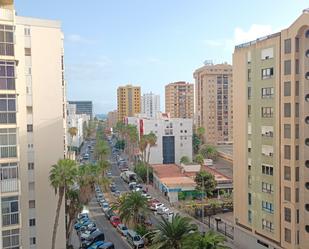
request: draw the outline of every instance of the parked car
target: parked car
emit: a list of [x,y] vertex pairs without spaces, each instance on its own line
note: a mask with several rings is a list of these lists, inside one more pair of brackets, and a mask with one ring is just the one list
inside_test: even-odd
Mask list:
[[87,248],[88,249],[115,249],[114,244],[110,242],[98,241],[94,243],[92,243],[94,244]]
[[162,217],[170,222],[172,221],[172,218],[174,214],[173,212],[167,212],[163,214]]
[[151,205],[150,209],[153,211],[157,211],[159,207],[163,207],[165,205],[161,203],[155,203]]
[[117,191],[113,192],[113,194],[115,197],[119,197],[121,193],[119,190],[115,190]]
[[78,230],[78,234],[82,233],[90,229],[95,228],[96,228],[96,224],[93,222],[90,223],[85,225],[82,225]]
[[126,237],[128,242],[132,247],[137,249],[138,248],[144,248],[144,241],[141,236],[136,233],[136,232],[132,230],[128,230],[127,235]]
[[88,221],[81,223],[75,224],[74,227],[77,232],[81,231],[80,230],[84,231],[86,228],[95,227],[96,225],[93,221],[89,220]]
[[97,232],[92,233],[86,240],[81,243],[81,247],[84,248],[88,248],[94,244],[96,242],[100,241],[104,241],[105,239],[104,233],[100,231],[95,231]]
[[105,216],[109,221],[112,216],[116,216],[116,215],[112,209],[111,208],[109,209],[105,212],[104,211],[105,214]]
[[142,193],[142,196],[147,198],[147,200],[148,200],[152,199],[151,195],[144,193]]
[[110,188],[111,192],[115,192],[117,190],[116,187],[117,186],[111,186]]
[[120,217],[118,216],[112,216],[110,219],[110,223],[115,227],[119,226],[117,225],[121,223]]
[[157,214],[162,215],[162,214],[170,212],[170,209],[164,206],[162,206],[157,209]]
[[117,230],[122,236],[126,236],[127,234],[128,229],[125,224],[120,223],[120,224],[117,225]]
[[95,227],[92,228],[87,230],[81,233],[80,234],[80,240],[83,241],[87,239],[92,233],[100,229],[97,228]]
[[101,204],[103,212],[107,211],[110,207],[109,208],[109,203],[108,202],[104,202]]
[[84,224],[85,224],[91,220],[87,217],[84,217],[76,221],[74,225],[74,229],[78,229]]
[[111,172],[107,172],[107,177],[112,177],[112,173]]

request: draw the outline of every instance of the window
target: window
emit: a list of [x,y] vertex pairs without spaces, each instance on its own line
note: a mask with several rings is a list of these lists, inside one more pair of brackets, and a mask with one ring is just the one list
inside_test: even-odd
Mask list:
[[30,28],[24,28],[24,35],[26,36],[30,36],[31,35]]
[[274,212],[273,205],[272,203],[266,201],[262,201],[262,210],[263,210],[269,213],[273,213]]
[[295,191],[295,202],[297,202],[298,204],[299,200],[299,188],[296,188]]
[[25,56],[31,56],[31,48],[26,48],[24,49],[25,51]]
[[285,240],[286,242],[291,243],[291,230],[286,228],[285,229]]
[[0,180],[7,180],[14,179],[18,179],[18,167],[17,163],[4,163],[0,164]]
[[295,61],[295,74],[299,74],[299,61],[297,58]]
[[289,124],[284,124],[284,138],[291,138],[291,125]]
[[267,183],[263,182],[262,183],[262,192],[267,193],[272,193],[273,192],[273,188],[272,184]]
[[261,92],[262,96],[262,98],[272,98],[274,94],[274,89],[273,87],[269,87],[267,88],[262,88]]
[[35,187],[35,183],[33,182],[29,182],[28,185],[29,191],[34,191]]
[[262,165],[262,173],[268,175],[273,175],[273,167],[272,166]]
[[16,136],[16,130],[15,128],[11,128],[5,129],[7,128],[1,128],[0,131],[0,158],[10,158],[17,157]]
[[291,82],[289,81],[285,82],[284,83],[284,96],[291,96]]
[[252,88],[250,87],[248,87],[248,99],[251,99],[252,95]]
[[252,221],[252,211],[250,210],[248,210],[248,222],[251,223]]
[[36,221],[35,218],[31,218],[33,219],[29,219],[29,224],[30,228],[31,226],[35,226],[36,225]]
[[34,170],[34,163],[32,162],[30,163],[28,163],[28,170]]
[[252,194],[250,193],[248,193],[248,205],[252,205]]
[[299,146],[297,146],[299,145],[295,146],[295,160],[299,160]]
[[274,72],[273,68],[265,68],[267,69],[262,69],[262,79],[267,79],[272,77],[274,73],[273,70]]
[[14,196],[10,197],[2,197],[1,199],[2,219],[2,226],[6,226],[19,224],[19,205],[18,198],[17,196]]
[[0,94],[0,124],[15,124],[16,122],[16,95],[12,94]]
[[291,168],[288,166],[284,166],[284,179],[290,181],[291,179]]
[[296,81],[295,84],[295,96],[299,96],[299,81]]
[[284,50],[285,54],[287,54],[291,53],[291,39],[287,39],[285,40],[284,41]]
[[33,125],[32,124],[28,124],[27,127],[27,132],[33,132]]
[[14,56],[14,32],[13,34],[14,29],[13,26],[3,25],[1,25],[0,28],[0,55],[3,56]]
[[35,200],[29,200],[29,208],[35,208]]
[[251,117],[251,105],[248,105],[248,117]]
[[262,107],[262,117],[265,118],[269,118],[273,117],[273,108],[271,107]]
[[274,232],[272,231],[274,230],[273,223],[267,220],[263,219],[262,220],[262,229],[270,232]]
[[295,181],[298,182],[299,180],[299,167],[296,167],[295,170]]
[[36,243],[36,237],[30,237],[30,246],[33,245],[37,244]]
[[299,117],[299,103],[295,103],[295,116],[296,118]]
[[287,187],[284,187],[284,200],[287,201],[291,201],[291,188]]
[[251,82],[251,69],[248,69],[248,82]]
[[291,117],[291,103],[284,103],[284,117]]
[[298,139],[299,137],[299,124],[296,124],[295,127],[295,138]]
[[19,249],[21,245],[20,244],[20,230],[18,229],[14,229],[10,230],[2,231],[2,248],[5,249]]
[[291,73],[291,60],[288,60],[284,61],[284,75],[290,75]]
[[291,209],[286,207],[284,209],[284,213],[285,221],[290,222],[291,222]]
[[13,61],[6,61],[0,60],[0,89],[3,90],[15,90],[15,62]]
[[291,158],[291,146],[289,145],[284,145],[284,159],[290,160]]
[[267,49],[262,49],[261,52],[261,59],[263,60],[267,60],[273,58],[273,48],[265,48]]
[[296,212],[296,223],[299,224],[299,209],[297,209]]
[[299,52],[299,39],[297,36],[295,39],[295,52]]

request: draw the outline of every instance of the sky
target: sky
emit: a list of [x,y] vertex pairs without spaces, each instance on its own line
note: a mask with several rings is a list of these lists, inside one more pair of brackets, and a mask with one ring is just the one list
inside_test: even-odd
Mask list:
[[208,0],[93,0],[89,1],[73,0],[15,0],[17,15],[60,20],[65,37],[65,58],[67,89],[68,100],[93,100],[95,113],[104,113],[116,109],[117,103],[116,95],[118,86],[129,84],[141,86],[143,94],[151,91],[161,96],[161,107],[164,107],[164,86],[169,83],[177,81],[185,81],[194,83],[193,72],[203,65],[204,60],[211,60],[215,63],[232,62],[232,55],[234,46],[283,29],[292,24],[305,8],[309,8],[309,0],[218,0],[214,1]]

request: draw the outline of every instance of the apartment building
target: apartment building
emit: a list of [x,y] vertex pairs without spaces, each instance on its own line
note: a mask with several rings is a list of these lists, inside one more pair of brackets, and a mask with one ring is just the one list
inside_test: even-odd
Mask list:
[[125,116],[126,117],[131,117],[141,112],[141,88],[136,86],[128,85],[124,86],[122,86],[118,87],[117,92],[117,103],[118,121],[124,121]]
[[193,119],[194,115],[194,85],[190,83],[187,83],[183,81],[178,81],[180,82],[171,83],[165,86],[165,111],[166,113],[170,113],[171,118],[186,118]]
[[[66,102],[63,57],[63,36],[60,22],[16,16],[13,0],[0,0],[0,207],[0,248],[6,249],[19,248],[28,249],[50,248],[57,201],[57,197],[48,180],[50,168],[59,159],[65,157],[66,145],[65,129],[66,123]],[[57,237],[56,248],[65,249],[66,245],[65,238],[64,208],[62,208],[60,216]]]
[[116,126],[116,125],[118,121],[118,114],[117,110],[113,110],[115,111],[108,112],[107,119],[107,124],[109,129],[110,129]]
[[149,93],[145,93],[141,98],[141,114],[145,115],[147,117],[155,117],[160,111],[160,95],[157,95],[151,92]]
[[239,248],[261,249],[267,248],[304,249],[309,248],[309,9],[302,12],[302,14],[291,26],[277,33],[235,47],[233,58],[234,96],[234,128],[234,163],[234,193],[235,241]]
[[141,116],[139,117],[126,117],[126,124],[131,124],[136,126],[140,137],[144,134],[148,134],[152,132],[157,136],[157,141],[156,145],[150,149],[150,157],[149,164],[169,164],[180,163],[181,156],[186,156],[192,161],[192,131],[193,123],[192,119],[172,118],[167,114],[163,113],[159,113],[155,118],[146,118]]
[[93,119],[93,105],[92,101],[69,101],[69,104],[76,105],[76,114],[84,114],[89,115],[91,120]]
[[204,141],[209,144],[217,145],[218,144],[227,144],[232,143],[233,139],[233,89],[232,70],[232,66],[226,63],[213,65],[212,63],[205,63],[205,65],[195,71],[193,75],[195,80],[196,115],[195,122],[197,127],[204,127],[205,129]]

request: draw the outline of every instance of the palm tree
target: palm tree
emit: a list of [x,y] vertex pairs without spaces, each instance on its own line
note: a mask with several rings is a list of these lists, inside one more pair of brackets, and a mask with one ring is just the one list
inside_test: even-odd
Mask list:
[[215,147],[211,145],[203,145],[199,150],[199,154],[203,155],[204,158],[207,158],[215,160],[217,159],[218,153]]
[[147,135],[142,135],[139,142],[139,147],[141,154],[142,160],[145,164],[146,162],[146,151],[148,143],[147,140]]
[[49,179],[52,187],[54,188],[55,192],[55,194],[58,194],[58,199],[55,218],[54,223],[52,238],[52,249],[55,249],[56,237],[57,233],[57,229],[59,221],[59,217],[63,199],[67,190],[69,189],[69,187],[73,185],[76,178],[77,172],[76,164],[75,161],[68,159],[60,159],[57,163],[56,165],[53,165],[51,170],[50,171]]
[[71,148],[72,149],[73,140],[74,136],[76,136],[78,132],[78,131],[77,127],[70,127],[68,130],[69,135],[70,133],[71,138],[71,142],[69,148],[69,153]]
[[152,246],[149,248],[154,249],[178,249],[182,248],[183,242],[190,236],[190,232],[196,231],[197,227],[190,223],[191,219],[187,217],[182,217],[178,214],[173,215],[171,222],[162,218],[162,221],[158,224],[157,229],[158,229],[155,233]]
[[149,185],[149,168],[150,154],[151,148],[155,146],[157,142],[157,136],[152,132],[148,134],[146,139],[147,139],[148,148],[147,163],[147,185]]
[[228,249],[230,248],[224,245],[225,237],[214,232],[215,231],[210,230],[204,235],[199,234],[201,233],[196,233],[188,238],[184,243],[182,248],[185,249]]
[[203,155],[199,154],[198,153],[195,157],[194,161],[202,166],[204,165],[204,159]]
[[98,160],[105,160],[109,154],[110,152],[110,148],[105,140],[98,140],[95,148],[96,156]]
[[131,222],[135,225],[138,224],[139,220],[139,215],[142,214],[149,212],[148,206],[148,202],[146,197],[142,196],[140,192],[132,192],[126,195],[125,195],[123,199],[116,206],[119,210],[120,217],[123,221],[127,222]]
[[71,189],[67,191],[67,208],[66,208],[68,215],[69,220],[67,224],[66,231],[66,240],[69,241],[70,236],[72,229],[73,222],[75,219],[77,215],[82,209],[83,206],[82,205],[79,198],[80,192],[77,190],[76,190]]
[[197,134],[201,141],[203,142],[203,137],[205,133],[205,128],[203,127],[198,127],[196,131]]

